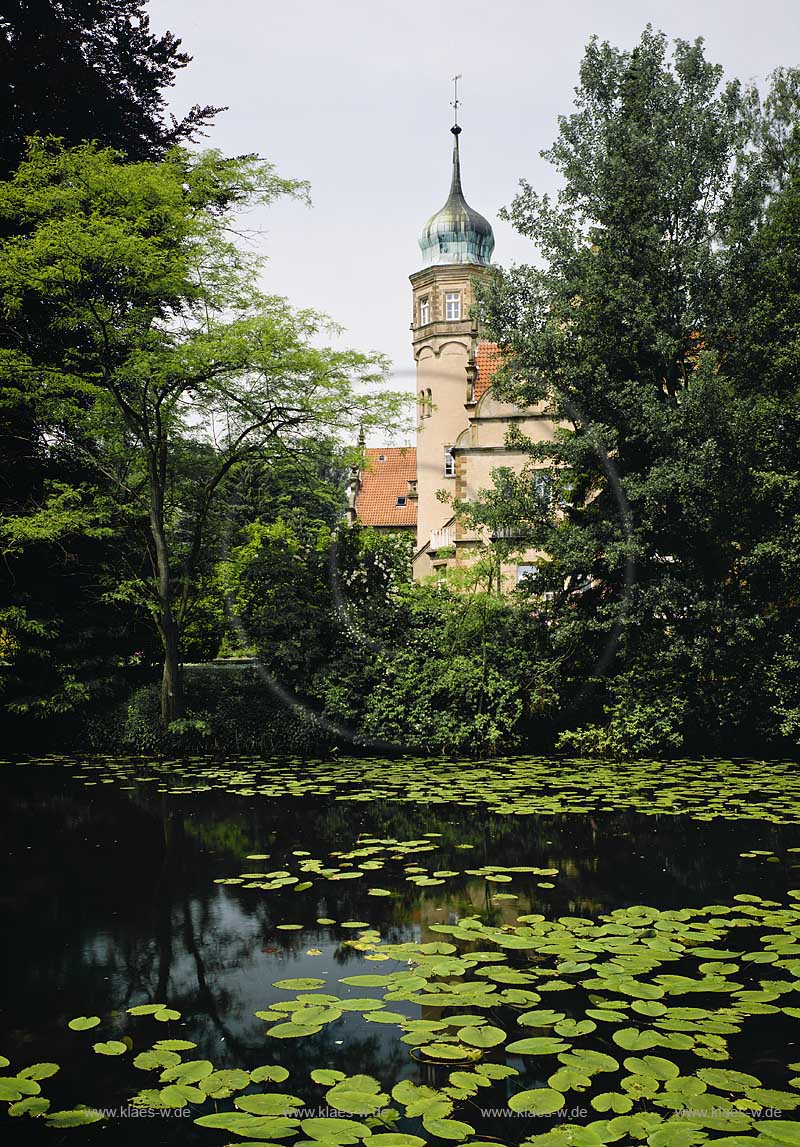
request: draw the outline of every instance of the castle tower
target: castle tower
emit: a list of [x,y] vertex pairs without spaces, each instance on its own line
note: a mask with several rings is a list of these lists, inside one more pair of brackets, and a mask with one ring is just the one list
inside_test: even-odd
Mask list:
[[[494,245],[493,231],[487,220],[467,204],[461,186],[459,139],[461,129],[456,122],[451,129],[454,138],[452,178],[448,200],[424,227],[419,240],[423,267],[410,276],[413,296],[412,341],[417,370],[417,553],[434,537],[439,545],[450,541],[440,533],[452,519],[452,509],[435,496],[442,488],[453,494],[455,486],[455,463],[449,451],[467,425],[472,402],[473,363],[477,329],[471,316],[475,281],[487,273]],[[427,563],[415,563],[415,577],[428,572]]]

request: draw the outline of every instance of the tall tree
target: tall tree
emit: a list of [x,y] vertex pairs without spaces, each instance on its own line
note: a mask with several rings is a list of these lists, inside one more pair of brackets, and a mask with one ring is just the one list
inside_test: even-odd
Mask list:
[[[153,34],[143,0],[8,0],[0,17],[0,178],[7,178],[25,155],[26,137],[36,134],[60,136],[70,146],[89,139],[124,150],[132,159],[159,159],[173,143],[200,135],[218,108],[195,107],[179,122],[166,113],[165,93],[190,60],[173,33]],[[89,539],[84,529],[51,543],[45,533],[23,548],[3,546],[0,604],[25,636],[22,644],[8,633],[0,662],[13,653],[16,674],[0,676],[0,685],[22,710],[44,714],[64,711],[108,688],[117,661],[135,650],[147,650],[147,641],[125,611],[99,601],[97,572],[113,553],[136,548],[134,541],[123,533]],[[25,387],[9,385],[5,378],[0,404],[0,516],[25,514],[41,501],[45,487],[60,483],[74,489],[93,479],[83,460],[67,448],[65,438],[37,422],[34,409],[25,399]],[[32,304],[27,335],[47,341],[50,316],[41,304]],[[0,346],[14,348],[14,334],[0,321]],[[28,221],[0,223],[4,234]]]
[[26,138],[37,133],[58,136],[71,146],[90,139],[124,150],[132,159],[157,159],[172,145],[195,137],[221,108],[195,106],[181,121],[167,115],[164,92],[191,60],[171,31],[160,36],[152,33],[144,0],[7,0],[0,23],[0,178],[6,178],[24,155]]
[[[27,233],[0,241],[0,291],[5,321],[17,342],[0,356],[0,371],[8,387],[20,387],[42,425],[64,434],[114,499],[113,507],[94,490],[52,489],[37,511],[8,521],[5,534],[19,544],[36,531],[74,529],[76,520],[90,530],[105,529],[119,507],[142,523],[149,565],[147,577],[132,570],[116,591],[148,608],[163,647],[162,716],[168,723],[181,715],[180,638],[192,599],[210,512],[224,482],[257,449],[279,451],[319,433],[347,432],[360,417],[366,426],[393,420],[402,398],[375,390],[386,366],[382,358],[317,346],[325,321],[311,311],[294,312],[283,299],[262,295],[256,287],[259,259],[243,252],[231,238],[233,211],[283,195],[304,195],[304,185],[279,178],[269,164],[251,159],[225,160],[214,152],[195,157],[176,149],[161,163],[129,163],[118,153],[88,145],[67,151],[55,143],[35,142],[14,177],[0,187],[0,219]],[[52,339],[41,340],[29,317],[37,304],[51,316]]]
[[745,567],[752,495],[749,444],[756,418],[755,408],[742,408],[739,389],[726,369],[737,318],[724,301],[734,228],[746,246],[763,210],[766,188],[759,156],[761,115],[754,94],[723,80],[722,69],[705,59],[702,42],[677,41],[671,54],[664,36],[648,29],[630,52],[592,40],[582,63],[574,113],[560,119],[558,139],[546,154],[564,181],[555,204],[524,183],[507,216],[540,249],[542,263],[505,272],[497,278],[484,303],[486,321],[508,355],[497,389],[524,404],[544,399],[563,428],[556,445],[531,449],[536,462],[551,462],[557,497],[546,514],[527,512],[532,538],[547,555],[536,588],[551,591],[553,654],[563,662],[566,697],[581,697],[587,719],[585,681],[613,663],[612,677],[600,694],[620,729],[657,730],[644,749],[675,748],[688,738],[742,735],[754,709],[742,703],[742,675],[759,662],[765,634],[763,615],[752,608]]

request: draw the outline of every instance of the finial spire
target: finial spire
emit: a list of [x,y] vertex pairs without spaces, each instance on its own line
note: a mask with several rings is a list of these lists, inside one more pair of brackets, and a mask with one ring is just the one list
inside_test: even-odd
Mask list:
[[451,185],[450,190],[450,199],[454,196],[463,196],[461,181],[459,146],[459,134],[462,130],[457,124],[450,129],[454,136]]
[[456,74],[452,79],[454,86],[454,100],[450,102],[454,110],[454,122],[452,130],[456,135],[460,130],[458,123],[458,109],[460,105],[460,101],[458,97],[458,81],[462,78],[462,74]]
[[462,77],[460,73],[452,77],[454,88],[454,97],[450,104],[454,110],[454,122],[450,129],[454,137],[452,163],[452,175],[449,197],[444,206],[429,219],[419,239],[423,260],[426,266],[462,263],[489,266],[494,245],[494,238],[490,224],[482,215],[470,208],[464,198],[461,181],[459,146],[459,136],[462,130],[458,122],[458,114],[461,103],[459,96],[459,82]]

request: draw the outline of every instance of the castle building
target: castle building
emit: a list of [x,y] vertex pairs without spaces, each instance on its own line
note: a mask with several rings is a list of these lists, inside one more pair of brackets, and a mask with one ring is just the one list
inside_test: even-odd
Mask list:
[[[476,284],[488,274],[495,241],[490,223],[467,203],[462,190],[459,143],[460,125],[453,125],[452,177],[447,202],[428,220],[419,238],[422,266],[410,276],[412,295],[412,346],[416,367],[417,421],[415,447],[366,450],[366,468],[352,479],[350,516],[381,529],[416,529],[413,576],[420,579],[445,568],[470,564],[483,538],[460,523],[441,491],[460,501],[470,501],[492,486],[492,471],[503,466],[520,473],[529,462],[527,454],[506,445],[506,434],[513,424],[531,440],[552,439],[556,429],[541,409],[525,409],[497,400],[492,391],[492,379],[500,363],[500,348],[484,339],[473,314]],[[523,552],[512,569],[503,570],[503,582],[513,584],[531,570],[537,555]]]

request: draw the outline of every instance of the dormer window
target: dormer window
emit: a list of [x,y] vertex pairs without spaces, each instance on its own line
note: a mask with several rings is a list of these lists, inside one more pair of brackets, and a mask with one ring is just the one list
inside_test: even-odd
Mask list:
[[419,320],[421,325],[425,325],[430,323],[431,319],[430,296],[426,295],[420,299],[419,308]]
[[447,321],[457,321],[461,319],[461,292],[445,292],[445,317]]
[[396,501],[396,506],[401,507],[406,506],[407,502],[407,496],[397,496]]
[[450,478],[455,477],[456,468],[455,467],[455,458],[452,452],[452,447],[448,446],[444,450],[444,476]]

